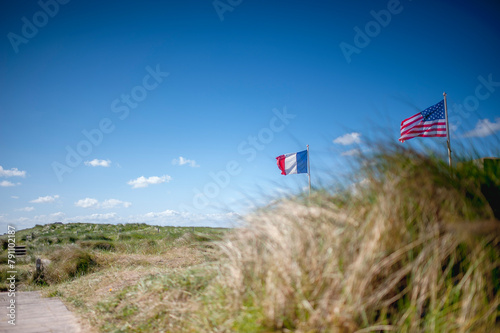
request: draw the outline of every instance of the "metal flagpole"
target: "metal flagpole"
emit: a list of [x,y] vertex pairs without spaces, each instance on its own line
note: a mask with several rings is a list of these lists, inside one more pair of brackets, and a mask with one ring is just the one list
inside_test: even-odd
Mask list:
[[309,145],[307,145],[307,161],[308,175],[309,191],[309,198],[311,194],[311,183],[310,166],[309,149]]
[[446,92],[443,92],[444,99],[445,115],[446,125],[447,139],[447,143],[449,162],[449,166],[451,169],[452,165],[451,152],[450,140],[450,136],[448,119],[447,102],[447,98],[446,100],[447,95]]

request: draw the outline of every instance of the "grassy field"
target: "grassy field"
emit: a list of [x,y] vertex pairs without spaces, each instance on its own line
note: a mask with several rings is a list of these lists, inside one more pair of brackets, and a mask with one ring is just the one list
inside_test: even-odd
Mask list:
[[[58,296],[74,311],[81,317],[87,331],[121,331],[130,325],[130,330],[153,332],[158,331],[150,324],[160,317],[160,312],[150,308],[151,298],[127,296],[139,288],[151,287],[167,279],[181,279],[180,283],[185,283],[182,277],[202,264],[213,262],[216,258],[214,254],[214,242],[222,239],[227,232],[227,229],[201,228],[158,227],[143,224],[106,225],[100,224],[73,223],[69,224],[50,224],[19,231],[16,235],[17,245],[26,245],[28,256],[18,258],[16,264],[18,290],[41,290],[44,295],[49,297]],[[7,265],[2,265],[0,272],[1,290],[7,290]],[[7,244],[5,236],[0,238],[2,245],[1,264],[7,264]],[[35,263],[37,258],[41,258],[45,268],[41,274],[36,274]],[[152,294],[158,292],[151,289]]]
[[[496,201],[500,196],[500,171],[463,158],[452,170],[440,159],[396,146],[389,146],[361,158],[354,174],[355,184],[343,187],[317,189],[310,198],[299,197],[274,203],[247,216],[243,226],[233,230],[198,228],[194,232],[189,228],[154,227],[142,224],[112,225],[75,224],[38,226],[18,233],[18,239],[26,239],[29,254],[18,283],[26,290],[41,289],[45,295],[61,297],[82,319],[89,331],[114,332],[358,332],[394,331],[403,332],[500,332],[500,225]],[[34,261],[38,257],[48,259],[45,272],[40,277],[33,273]]]

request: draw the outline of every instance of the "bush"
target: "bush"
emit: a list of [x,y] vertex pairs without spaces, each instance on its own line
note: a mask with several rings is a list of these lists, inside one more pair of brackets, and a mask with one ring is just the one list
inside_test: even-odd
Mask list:
[[[6,280],[13,274],[8,272],[10,271],[10,270],[7,265],[2,265],[0,268],[0,292],[4,292],[9,291],[9,280]],[[19,291],[19,287],[22,282],[27,280],[30,275],[30,271],[24,267],[17,267],[15,277],[16,291]]]
[[119,234],[118,239],[119,240],[128,240],[132,239],[132,236],[131,236],[127,234]]
[[62,282],[72,278],[86,274],[94,269],[97,265],[95,258],[90,253],[75,246],[66,246],[56,250],[49,255],[50,263],[47,267],[44,267],[42,275],[34,277],[35,282],[43,284],[53,284]]
[[85,240],[99,240],[110,241],[113,240],[109,237],[102,234],[87,234],[82,238]]
[[105,241],[82,241],[77,243],[83,248],[88,248],[94,250],[110,251],[114,251],[115,250],[115,246],[113,243]]

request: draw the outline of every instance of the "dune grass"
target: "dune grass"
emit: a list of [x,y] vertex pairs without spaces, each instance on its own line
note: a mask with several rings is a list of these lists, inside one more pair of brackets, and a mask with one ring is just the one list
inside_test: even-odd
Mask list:
[[363,332],[387,331],[408,332],[500,332],[500,226],[494,201],[500,187],[500,173],[494,168],[485,168],[473,160],[463,159],[452,168],[439,158],[397,146],[386,146],[382,149],[373,149],[369,156],[360,156],[360,167],[352,173],[357,182],[342,189],[316,189],[310,198],[300,197],[276,202],[247,216],[243,226],[230,231],[203,230],[193,233],[183,228],[161,229],[144,225],[102,226],[89,225],[69,226],[57,234],[52,231],[63,226],[40,226],[36,228],[39,250],[74,247],[90,255],[95,263],[85,274],[75,274],[43,288],[45,294],[60,297],[83,318],[89,329],[104,332]]
[[494,218],[493,210],[483,192],[485,186],[500,189],[499,173],[483,169],[472,161],[462,161],[452,170],[440,159],[396,146],[374,152],[356,173],[361,182],[342,191],[317,191],[311,198],[286,201],[255,213],[247,218],[247,226],[234,231],[220,245],[224,258],[213,281],[199,300],[202,304],[189,320],[193,331],[219,331],[260,332],[275,331],[328,332],[377,331],[392,330],[404,332],[487,332],[499,330],[500,312],[500,245],[500,222]]

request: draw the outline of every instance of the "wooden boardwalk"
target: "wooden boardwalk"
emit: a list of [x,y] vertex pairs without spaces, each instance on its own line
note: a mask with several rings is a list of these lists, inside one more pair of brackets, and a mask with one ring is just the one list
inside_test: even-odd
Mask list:
[[[0,295],[0,333],[44,333],[48,332],[55,333],[83,333],[76,318],[58,298],[42,298],[39,292],[15,292],[15,298],[8,297],[8,293],[1,292]],[[9,312],[8,307],[11,299],[15,299],[15,326],[8,323],[10,319],[8,316]]]

